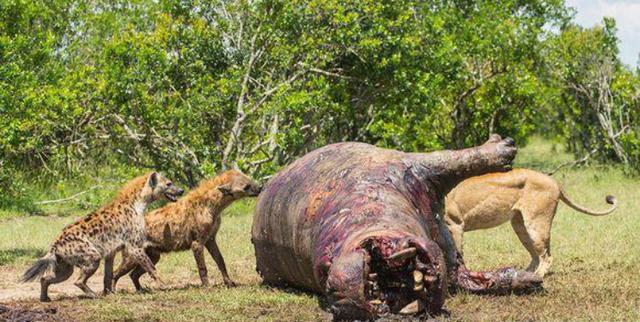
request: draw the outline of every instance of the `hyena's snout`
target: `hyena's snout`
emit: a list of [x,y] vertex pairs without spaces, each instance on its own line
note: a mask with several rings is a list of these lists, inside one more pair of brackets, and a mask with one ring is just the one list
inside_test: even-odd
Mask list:
[[170,201],[173,202],[177,201],[178,197],[183,195],[185,191],[181,188],[175,185],[171,182],[167,182],[167,187],[164,193],[165,197]]
[[248,195],[251,196],[258,196],[262,190],[263,186],[262,184],[254,183],[251,187]]
[[263,187],[263,185],[261,184],[259,185],[258,185],[256,189],[256,193],[258,194],[262,191]]

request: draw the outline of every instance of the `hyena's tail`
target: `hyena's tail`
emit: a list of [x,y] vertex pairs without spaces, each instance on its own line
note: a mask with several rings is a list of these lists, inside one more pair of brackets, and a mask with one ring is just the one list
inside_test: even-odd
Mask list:
[[49,269],[55,269],[57,262],[55,253],[48,253],[47,255],[37,260],[30,268],[26,270],[21,279],[21,282],[29,282],[34,280],[40,277]]

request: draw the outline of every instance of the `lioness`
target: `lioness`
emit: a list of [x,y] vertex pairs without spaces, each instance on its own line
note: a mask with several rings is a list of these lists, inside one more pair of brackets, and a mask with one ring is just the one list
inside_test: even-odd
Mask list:
[[467,179],[454,188],[445,198],[445,221],[457,247],[461,252],[463,247],[463,232],[495,227],[510,220],[513,228],[522,243],[529,252],[532,258],[527,270],[535,273],[540,276],[544,276],[548,271],[552,262],[552,258],[550,250],[550,235],[552,223],[559,200],[578,211],[593,216],[607,215],[617,208],[616,199],[610,195],[606,197],[606,202],[613,206],[604,212],[597,212],[578,205],[569,199],[566,194],[554,179],[544,174],[535,171],[524,169],[515,169],[509,172],[499,173],[492,173]]
[[[162,253],[192,249],[199,272],[202,285],[208,286],[207,270],[203,253],[204,247],[210,253],[221,272],[224,282],[228,287],[236,285],[228,275],[224,261],[215,239],[221,223],[221,212],[233,202],[244,197],[257,196],[261,190],[261,186],[243,173],[235,170],[229,170],[211,179],[204,181],[197,187],[175,203],[169,204],[145,215],[147,244],[146,252],[154,264],[158,262]],[[119,278],[131,272],[130,276],[137,290],[142,290],[139,279],[146,272],[136,261],[125,253],[123,262],[117,270],[114,277],[114,286]]]

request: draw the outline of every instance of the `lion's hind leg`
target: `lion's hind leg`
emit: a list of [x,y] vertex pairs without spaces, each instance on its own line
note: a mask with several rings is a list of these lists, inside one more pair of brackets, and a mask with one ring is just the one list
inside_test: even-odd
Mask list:
[[525,248],[529,253],[531,257],[531,261],[526,270],[530,272],[535,272],[540,264],[540,260],[535,247],[533,239],[529,234],[526,228],[524,220],[521,212],[516,210],[511,220],[511,224],[516,234],[521,242]]
[[555,205],[549,205],[549,207],[544,207],[540,208],[535,211],[527,210],[521,211],[512,218],[512,225],[516,233],[525,247],[529,252],[532,258],[531,262],[526,271],[533,272],[542,277],[548,272],[552,263],[552,259],[550,245],[550,237],[552,221],[555,213]]

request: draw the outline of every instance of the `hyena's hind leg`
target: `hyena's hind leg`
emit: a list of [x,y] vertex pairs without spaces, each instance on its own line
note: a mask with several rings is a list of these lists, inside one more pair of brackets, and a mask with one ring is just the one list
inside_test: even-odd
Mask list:
[[63,260],[59,260],[56,265],[52,273],[46,274],[40,280],[41,284],[41,288],[40,301],[46,302],[50,302],[51,300],[48,295],[48,288],[50,285],[62,282],[68,279],[72,275],[73,271],[73,266],[69,264]]
[[[125,274],[130,271],[129,276],[135,287],[138,292],[145,291],[140,282],[140,278],[147,272],[143,269],[141,265],[138,265],[132,258],[131,262],[133,271],[131,268],[124,273]],[[154,266],[158,262],[160,258],[160,252],[156,250],[148,247],[145,251],[147,256]]]
[[86,284],[88,279],[96,272],[100,264],[100,259],[92,262],[86,262],[78,267],[82,270],[80,275],[74,284],[84,292],[86,296],[92,298],[96,298],[97,294]]
[[103,295],[110,294],[114,292],[113,269],[114,260],[117,252],[112,252],[114,253],[108,254],[105,258],[105,263],[104,270],[103,285],[104,283]]
[[114,273],[113,280],[113,290],[115,291],[117,284],[118,280],[125,275],[132,271],[137,265],[134,259],[124,250],[122,253],[122,261],[119,266]]

